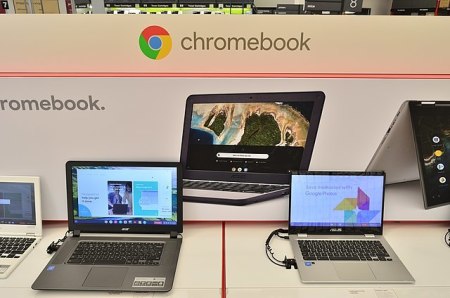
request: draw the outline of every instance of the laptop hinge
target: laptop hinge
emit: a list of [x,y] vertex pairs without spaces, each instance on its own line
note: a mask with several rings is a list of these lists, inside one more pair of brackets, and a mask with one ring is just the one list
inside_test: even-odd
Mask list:
[[307,238],[307,234],[305,233],[300,233],[298,234],[297,235],[297,236],[303,238]]
[[80,237],[81,232],[79,231],[81,230],[74,230],[73,233],[73,237]]
[[170,238],[174,239],[178,237],[178,233],[174,231],[171,231],[170,234]]
[[27,233],[24,235],[29,236],[34,236],[37,234],[33,233]]
[[365,234],[364,236],[367,238],[375,238],[375,235],[373,234]]

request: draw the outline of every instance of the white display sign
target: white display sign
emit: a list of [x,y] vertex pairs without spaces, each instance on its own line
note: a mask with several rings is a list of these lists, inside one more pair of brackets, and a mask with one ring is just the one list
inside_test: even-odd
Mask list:
[[1,45],[0,50],[1,63],[0,72],[12,74],[34,73],[85,74],[156,74],[174,76],[185,75],[211,75],[218,76],[237,74],[246,76],[297,75],[396,75],[401,74],[418,75],[448,75],[450,71],[450,61],[447,57],[447,50],[450,46],[450,36],[444,33],[443,28],[450,28],[450,19],[445,17],[427,18],[420,17],[364,16],[301,16],[179,15],[6,15],[0,18]]

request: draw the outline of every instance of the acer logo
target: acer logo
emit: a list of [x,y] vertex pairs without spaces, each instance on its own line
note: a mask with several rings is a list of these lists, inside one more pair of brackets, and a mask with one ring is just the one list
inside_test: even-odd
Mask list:
[[129,231],[130,228],[123,228],[120,230],[125,231]]
[[331,227],[330,232],[342,232],[342,228],[332,228]]

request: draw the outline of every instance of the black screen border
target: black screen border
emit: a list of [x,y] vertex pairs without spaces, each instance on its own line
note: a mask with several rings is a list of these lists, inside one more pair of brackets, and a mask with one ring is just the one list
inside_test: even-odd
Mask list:
[[419,125],[418,121],[424,108],[431,108],[429,107],[437,108],[440,106],[450,108],[450,101],[418,101],[411,100],[409,103],[409,109],[412,129],[413,137],[416,148],[416,153],[419,172],[420,182],[423,197],[424,207],[425,209],[429,209],[442,206],[449,205],[450,203],[450,198],[448,198],[448,201],[443,203],[433,205],[429,197],[429,178],[425,174],[426,171],[425,166],[423,159],[423,148],[422,144],[419,139],[418,130]]
[[242,173],[223,171],[201,170],[186,169],[189,146],[189,137],[191,125],[191,118],[194,104],[213,103],[241,103],[264,102],[281,102],[285,103],[294,102],[313,102],[314,104],[311,116],[307,140],[300,165],[298,170],[308,170],[316,138],[325,99],[325,94],[321,91],[308,91],[306,92],[284,92],[262,93],[245,93],[223,94],[197,94],[191,95],[187,98],[185,112],[182,141],[181,154],[180,158],[183,169],[183,179],[211,180],[241,182],[251,182],[270,183],[285,184],[289,183],[290,177],[289,173],[285,174],[249,173]]
[[[68,161],[66,164],[66,184],[67,190],[68,222],[69,230],[92,233],[124,233],[128,234],[132,233],[149,234],[158,234],[174,232],[183,233],[182,185],[181,166],[180,162],[150,162],[128,161]],[[118,224],[109,225],[105,224],[85,224],[75,223],[73,211],[74,210],[73,199],[72,168],[81,166],[91,166],[136,167],[156,167],[177,168],[177,225],[150,225]]]

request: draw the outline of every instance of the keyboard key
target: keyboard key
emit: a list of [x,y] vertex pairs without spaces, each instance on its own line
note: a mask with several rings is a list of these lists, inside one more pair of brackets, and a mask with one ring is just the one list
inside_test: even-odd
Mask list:
[[360,261],[360,259],[359,258],[355,256],[356,257],[344,256],[332,256],[328,259],[333,260],[344,260],[346,261],[351,260]]

